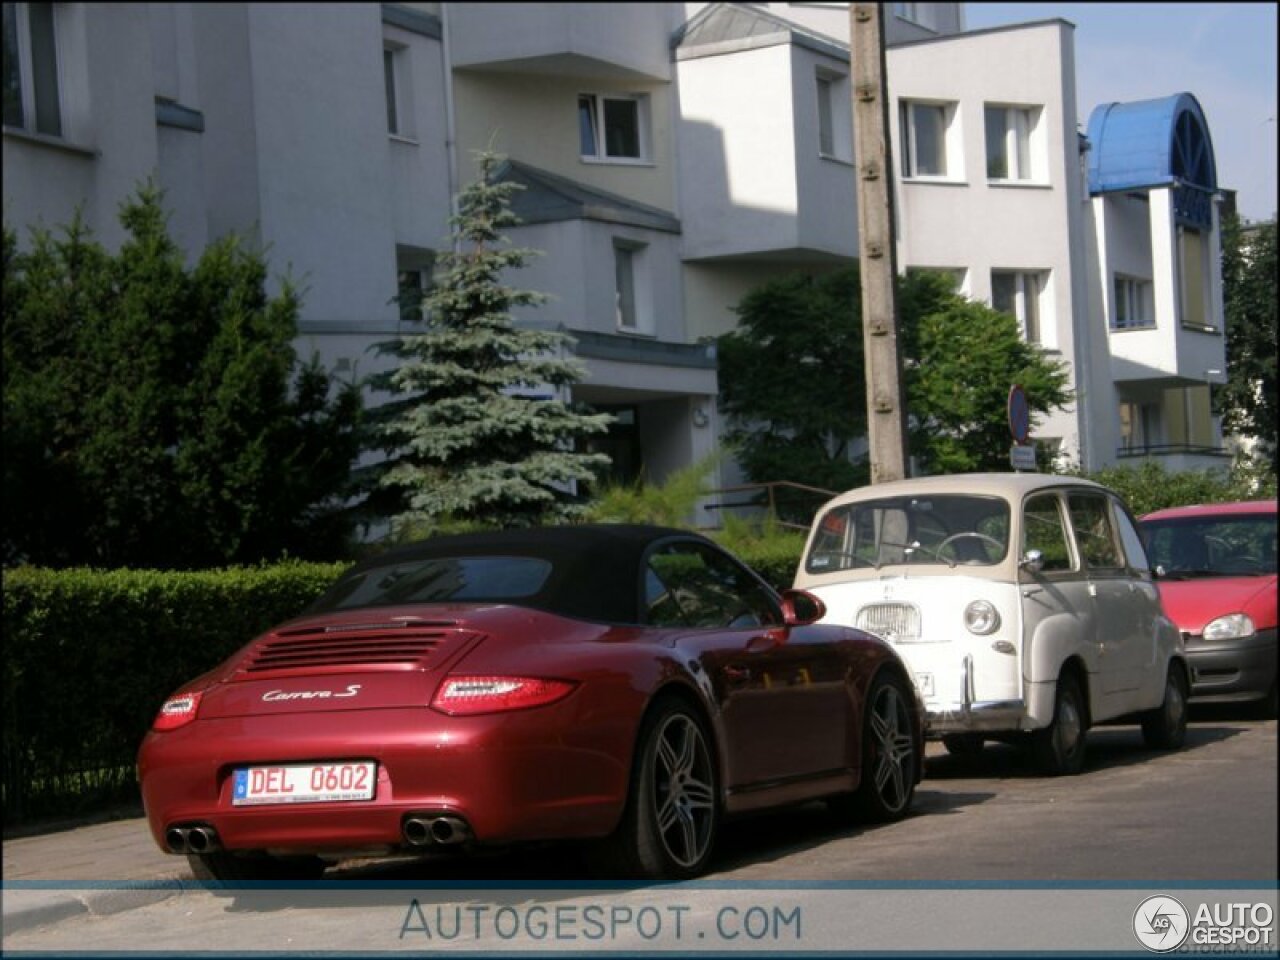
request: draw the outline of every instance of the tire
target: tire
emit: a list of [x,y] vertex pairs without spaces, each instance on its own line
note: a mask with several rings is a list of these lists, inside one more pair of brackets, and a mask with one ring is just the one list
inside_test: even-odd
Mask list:
[[1189,690],[1183,671],[1175,664],[1170,664],[1167,675],[1164,696],[1161,706],[1145,714],[1142,719],[1142,732],[1145,743],[1149,748],[1171,750],[1180,748],[1185,743]]
[[1083,769],[1088,725],[1084,702],[1078,681],[1072,675],[1064,674],[1059,679],[1056,691],[1053,719],[1049,726],[1032,734],[1033,751],[1037,764],[1043,773],[1050,776],[1076,775]]
[[1280,688],[1277,681],[1273,681],[1271,688],[1266,696],[1254,704],[1252,714],[1253,718],[1263,720],[1276,719],[1280,708]]
[[962,757],[971,757],[979,755],[984,749],[985,740],[981,734],[965,733],[959,734],[943,735],[942,740],[943,744],[950,755]]
[[646,879],[689,879],[704,873],[713,850],[720,823],[719,778],[711,737],[703,720],[692,708],[675,699],[659,701],[645,722],[638,740],[627,803],[618,830],[596,850],[595,864],[609,874]]
[[865,820],[876,822],[891,822],[903,818],[911,806],[922,760],[918,750],[919,739],[911,707],[915,695],[908,685],[893,673],[881,671],[874,679],[868,693],[861,725],[862,775],[860,784],[847,808]]
[[281,858],[260,854],[240,855],[225,851],[203,854],[188,854],[188,860],[192,874],[197,880],[230,883],[265,881],[294,882],[315,880],[321,877],[326,867],[325,861],[316,856],[304,856]]

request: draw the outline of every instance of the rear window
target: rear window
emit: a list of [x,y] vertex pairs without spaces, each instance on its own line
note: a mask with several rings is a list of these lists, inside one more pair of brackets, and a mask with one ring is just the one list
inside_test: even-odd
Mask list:
[[982,496],[938,495],[879,499],[841,505],[832,509],[821,517],[804,565],[807,573],[820,574],[898,564],[945,566],[987,566],[1000,563],[1008,553],[1009,505],[1003,498]]
[[545,585],[553,569],[549,561],[534,557],[473,556],[423,559],[354,572],[342,578],[311,608],[312,612],[407,604],[453,602],[506,602],[523,600],[535,596]]

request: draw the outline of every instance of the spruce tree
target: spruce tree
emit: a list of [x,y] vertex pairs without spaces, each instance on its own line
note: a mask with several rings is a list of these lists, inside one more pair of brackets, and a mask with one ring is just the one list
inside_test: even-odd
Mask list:
[[569,520],[583,510],[572,494],[572,484],[588,482],[609,462],[607,456],[573,449],[583,438],[606,431],[610,416],[577,410],[560,397],[583,376],[580,364],[565,354],[573,339],[563,332],[517,326],[511,310],[544,304],[544,295],[507,286],[504,273],[524,266],[536,251],[511,246],[501,231],[520,222],[510,205],[519,184],[497,181],[503,157],[487,151],[478,155],[480,177],[461,191],[457,216],[452,219],[455,247],[438,258],[443,270],[423,302],[424,314],[416,331],[378,347],[399,359],[398,367],[373,379],[374,384],[396,398],[380,409],[382,443],[389,456],[381,468],[378,485],[397,494],[393,528],[427,534],[447,522],[509,527]]

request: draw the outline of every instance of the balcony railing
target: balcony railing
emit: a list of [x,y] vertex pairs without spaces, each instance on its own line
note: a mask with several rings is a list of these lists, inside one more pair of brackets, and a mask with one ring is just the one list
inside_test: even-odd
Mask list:
[[1185,444],[1151,444],[1147,445],[1122,447],[1117,450],[1117,457],[1121,459],[1181,455],[1205,456],[1231,459],[1231,452],[1222,446]]

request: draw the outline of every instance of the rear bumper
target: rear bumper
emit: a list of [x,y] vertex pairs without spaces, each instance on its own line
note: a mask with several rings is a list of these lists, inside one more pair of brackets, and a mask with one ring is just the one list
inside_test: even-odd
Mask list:
[[[272,849],[304,852],[404,845],[402,824],[406,814],[428,812],[462,817],[478,843],[503,843],[534,839],[600,836],[610,832],[619,818],[626,794],[632,731],[616,723],[584,724],[572,699],[536,710],[462,718],[449,717],[424,707],[200,720],[176,731],[148,734],[138,755],[142,794],[152,836],[163,850],[165,830],[174,824],[199,823],[214,827],[224,848],[232,850]],[[233,770],[246,765],[373,759],[377,764],[377,783],[373,800],[236,807],[231,800]]]
[[1261,698],[1269,693],[1277,677],[1277,631],[1273,628],[1260,632],[1255,638],[1209,644],[1199,637],[1189,637],[1186,650],[1187,660],[1192,672],[1191,697],[1198,701],[1239,701]]

